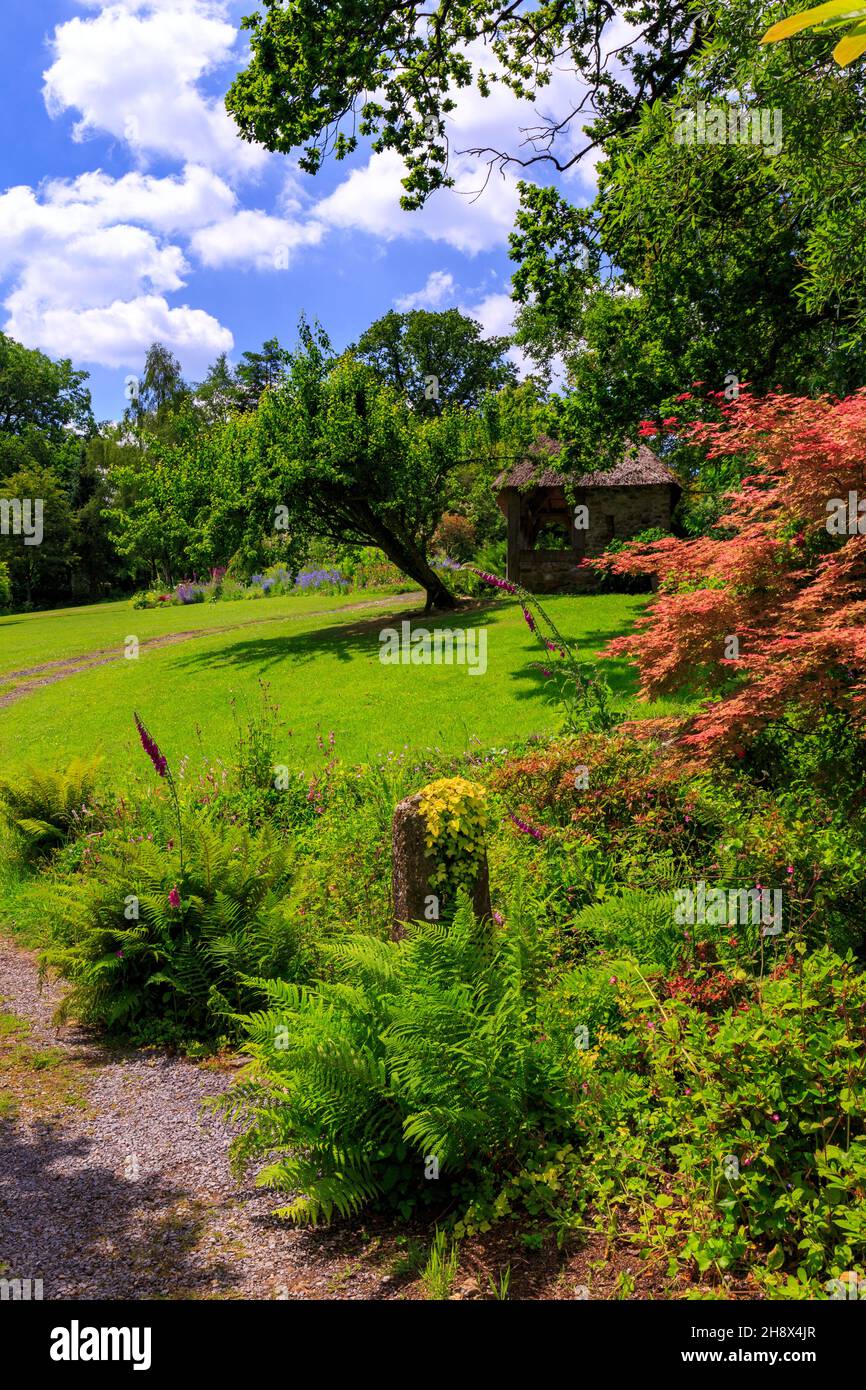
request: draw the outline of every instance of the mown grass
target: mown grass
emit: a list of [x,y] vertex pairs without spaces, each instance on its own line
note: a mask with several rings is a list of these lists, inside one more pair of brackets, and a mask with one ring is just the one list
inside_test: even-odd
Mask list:
[[[548,684],[535,664],[542,656],[516,605],[502,600],[449,617],[413,618],[413,626],[487,629],[487,673],[472,676],[466,666],[387,665],[380,662],[380,631],[405,617],[409,608],[396,602],[374,612],[302,614],[295,599],[207,606],[162,612],[126,610],[101,620],[100,632],[143,637],[195,626],[202,615],[229,624],[257,617],[281,618],[280,602],[287,620],[240,626],[163,647],[142,648],[137,660],[120,659],[34,690],[0,711],[0,770],[7,772],[28,763],[62,763],[75,754],[102,753],[115,786],[142,761],[131,717],[136,708],[174,764],[185,754],[226,760],[235,744],[235,720],[257,705],[259,680],[267,680],[281,717],[280,763],[305,772],[321,765],[324,753],[354,764],[401,751],[434,748],[456,754],[471,746],[502,747],[557,727],[559,712],[550,702]],[[555,597],[546,604],[566,637],[590,659],[609,638],[627,631],[647,600],[638,596]],[[634,701],[635,676],[625,662],[605,662],[605,671],[620,701]],[[31,661],[51,659],[51,652],[31,644]],[[78,610],[67,617],[79,631],[83,618]],[[46,620],[44,635],[65,631]],[[335,601],[318,599],[320,609]]]
[[[338,609],[384,596],[373,590],[345,595],[312,594],[135,610],[127,600],[80,607],[0,617],[0,685],[8,674],[48,663],[112,649],[122,653],[128,635],[135,635],[142,642],[170,634],[219,628],[282,618],[303,618],[322,611]],[[413,588],[407,581],[407,592]]]

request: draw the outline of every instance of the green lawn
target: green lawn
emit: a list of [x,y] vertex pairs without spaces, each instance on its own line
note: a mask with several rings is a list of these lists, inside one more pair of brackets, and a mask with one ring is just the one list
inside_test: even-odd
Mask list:
[[[515,740],[556,727],[558,713],[548,702],[544,679],[532,664],[541,654],[516,605],[505,600],[455,618],[415,619],[415,626],[487,627],[487,672],[471,676],[465,666],[385,665],[380,660],[379,631],[418,606],[394,601],[376,612],[340,613],[349,600],[323,598],[281,599],[142,611],[116,604],[8,619],[0,621],[0,693],[3,673],[122,643],[129,634],[143,639],[196,628],[232,627],[160,648],[142,648],[138,659],[113,661],[36,690],[0,711],[0,770],[28,763],[61,763],[74,754],[103,753],[113,780],[142,764],[131,715],[137,709],[173,762],[202,750],[210,758],[228,757],[234,744],[233,696],[239,709],[256,707],[259,679],[265,679],[281,709],[283,729],[279,760],[292,768],[310,770],[323,762],[316,735],[334,736],[334,753],[347,762],[364,761],[405,749],[459,752],[475,741],[484,748],[509,746]],[[551,598],[546,605],[563,632],[589,657],[608,639],[627,630],[646,602],[644,597],[613,595]],[[623,662],[607,663],[608,679],[623,699],[634,697],[634,676]]]
[[331,596],[318,594],[135,610],[127,600],[102,604],[0,618],[0,684],[7,673],[110,648],[121,650],[128,635],[136,635],[141,643],[166,634],[225,627],[285,617],[299,617],[383,596],[371,593]]

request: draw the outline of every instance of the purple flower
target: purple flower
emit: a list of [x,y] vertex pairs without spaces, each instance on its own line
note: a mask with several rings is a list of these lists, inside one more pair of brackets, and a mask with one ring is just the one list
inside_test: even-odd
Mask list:
[[177,887],[173,887],[170,891],[168,900],[171,907],[174,908],[179,908],[181,905],[181,899]]
[[492,916],[494,921],[498,926],[502,926],[504,923],[504,919],[503,915],[496,910],[493,910]]
[[517,586],[502,578],[476,569],[471,569],[483,582],[512,594],[517,594]]
[[143,724],[136,712],[134,718],[142,746],[149,757],[158,775],[162,778],[167,777],[168,767],[167,759],[163,754],[156,743]]
[[530,825],[512,813],[509,813],[512,821],[518,829],[536,839],[543,839],[543,832],[539,829]]
[[522,612],[525,620],[532,634],[536,632],[536,623],[533,615],[529,609],[524,605],[522,605]]

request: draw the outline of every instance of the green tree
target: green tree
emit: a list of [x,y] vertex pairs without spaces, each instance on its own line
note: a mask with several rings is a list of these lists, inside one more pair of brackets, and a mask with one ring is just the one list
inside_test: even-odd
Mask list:
[[130,424],[143,448],[147,438],[170,438],[178,417],[186,408],[192,391],[184,379],[180,362],[164,344],[155,341],[148,349],[141,378],[131,378],[130,403],[125,413],[125,419]]
[[26,348],[5,334],[0,333],[0,441],[9,436],[23,437],[28,431],[35,431],[57,441],[70,428],[85,433],[93,427],[90,396],[85,384],[89,375],[85,372],[74,369],[68,359],[54,361],[37,350]]
[[435,415],[450,404],[472,408],[478,405],[484,393],[515,380],[517,370],[504,358],[511,341],[508,337],[484,338],[478,322],[453,308],[438,312],[419,310],[401,313],[392,310],[370,326],[350,350],[363,361],[368,362],[381,377],[407,398],[414,411],[422,415]]
[[428,548],[444,507],[449,479],[459,456],[463,416],[455,407],[427,420],[410,409],[401,393],[383,381],[371,367],[348,354],[336,357],[324,333],[302,324],[300,349],[292,354],[284,382],[263,395],[256,413],[239,415],[210,431],[189,432],[181,444],[162,449],[138,518],[126,515],[125,527],[150,527],[151,536],[180,532],[188,539],[190,561],[199,567],[231,561],[234,569],[247,572],[269,555],[293,563],[313,541],[376,547],[426,590],[428,606],[453,607],[456,600],[428,562]]
[[239,406],[240,394],[238,381],[226,353],[222,353],[211,366],[204,380],[194,388],[194,404],[209,424],[225,421]]
[[67,493],[53,469],[33,463],[24,467],[4,481],[3,496],[31,506],[31,518],[41,515],[41,537],[38,543],[27,544],[25,534],[14,534],[12,527],[6,535],[0,534],[0,563],[7,565],[12,588],[13,606],[30,607],[55,601],[58,596],[69,592],[71,572],[76,560],[73,544],[73,515]]
[[264,342],[261,352],[244,351],[236,372],[237,394],[237,407],[245,411],[255,409],[265,391],[276,387],[284,378],[291,359],[291,354],[281,346],[278,339],[275,337]]

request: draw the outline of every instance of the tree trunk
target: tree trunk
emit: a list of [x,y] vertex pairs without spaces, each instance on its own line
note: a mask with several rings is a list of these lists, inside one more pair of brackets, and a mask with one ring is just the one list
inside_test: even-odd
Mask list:
[[451,610],[457,607],[457,600],[441,579],[431,568],[423,554],[415,547],[402,542],[390,532],[383,528],[376,536],[374,543],[378,545],[389,559],[405,574],[412,578],[424,588],[426,595],[425,613],[429,613],[433,608]]

